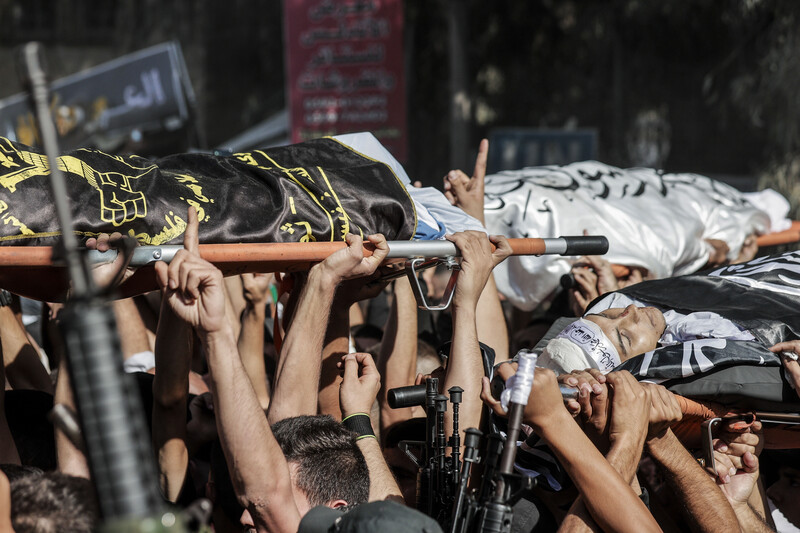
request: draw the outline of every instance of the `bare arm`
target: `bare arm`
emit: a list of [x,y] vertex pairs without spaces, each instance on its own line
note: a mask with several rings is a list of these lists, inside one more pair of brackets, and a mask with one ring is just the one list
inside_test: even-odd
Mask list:
[[732,507],[743,531],[761,532],[774,531],[771,516],[767,511],[762,498],[758,455],[764,445],[761,421],[756,421],[745,429],[734,429],[735,423],[724,424],[718,439],[714,441],[714,449],[716,472],[709,472],[715,479],[717,484]]
[[336,290],[336,282],[327,277],[319,264],[312,268],[302,289],[293,318],[281,348],[274,380],[274,389],[269,407],[268,416],[271,424],[288,417],[303,415],[313,415],[317,413],[322,348],[331,305]]
[[405,277],[395,280],[393,287],[394,296],[385,328],[379,356],[377,362],[378,370],[383,377],[378,397],[380,408],[380,434],[383,439],[391,426],[412,417],[412,408],[392,409],[387,403],[388,390],[398,387],[413,385],[417,367],[417,306],[409,280]]
[[[736,471],[735,475],[729,477],[728,483],[720,484],[720,488],[732,507],[742,531],[756,533],[768,533],[776,531],[767,524],[763,516],[752,506],[751,496],[758,491],[753,490],[757,485],[759,474],[759,466],[758,457],[747,451],[740,459],[742,468]],[[725,453],[715,451],[715,458],[720,462],[727,458]]]
[[662,436],[648,440],[647,449],[653,460],[663,469],[666,480],[701,531],[736,531],[739,526],[733,510],[721,492],[670,430]]
[[188,454],[186,442],[186,417],[192,349],[192,333],[190,327],[182,320],[176,316],[166,298],[162,298],[162,302],[157,329],[155,347],[156,372],[153,383],[152,439],[158,465],[162,492],[168,501],[175,502],[185,481],[188,464]]
[[509,337],[506,320],[494,278],[492,273],[488,279],[485,287],[481,294],[476,311],[478,334],[479,341],[494,349],[495,353],[495,364],[508,360],[510,356]]
[[[610,416],[608,420],[608,434],[609,450],[605,457],[608,462],[633,489],[637,494],[641,492],[636,479],[636,473],[648,429],[649,411],[648,392],[627,372],[613,372],[605,376],[610,394]],[[580,496],[573,505],[562,523],[562,530],[572,532],[596,530],[596,525]],[[605,406],[595,405],[602,410]],[[604,398],[603,393],[597,398]]]
[[[453,333],[450,353],[447,363],[444,384],[445,390],[458,385],[463,389],[463,399],[460,409],[460,428],[478,427],[480,423],[482,404],[480,399],[481,387],[484,370],[478,340],[476,321],[476,308],[480,295],[493,268],[509,255],[510,247],[504,237],[492,238],[497,247],[493,253],[489,238],[479,232],[470,231],[448,236],[458,247],[462,255],[461,269],[453,298]],[[448,427],[452,424],[452,412],[450,407],[445,416],[445,422]]]
[[38,351],[29,343],[27,335],[22,324],[9,306],[1,306],[0,311],[0,325],[3,360],[5,367],[5,375],[13,389],[25,389],[40,390],[52,394],[54,390],[53,384],[39,357]]
[[[20,460],[18,452],[9,427],[5,412],[5,372],[4,365],[0,365],[0,381],[3,385],[3,390],[0,396],[0,463],[20,464]],[[2,345],[0,342],[0,357],[2,354]],[[0,336],[4,333],[0,330]]]
[[271,424],[286,417],[307,414],[312,415],[317,413],[323,342],[330,312],[337,285],[343,280],[372,275],[388,252],[388,246],[383,235],[371,235],[367,238],[377,247],[372,256],[364,258],[361,238],[350,233],[347,237],[348,247],[330,256],[324,261],[312,267],[301,293],[293,318],[282,347],[275,378],[275,387],[269,411],[269,419]]
[[293,497],[288,466],[281,450],[271,431],[236,349],[236,341],[231,324],[226,314],[226,305],[221,271],[197,256],[197,214],[190,207],[184,246],[169,265],[157,262],[156,271],[160,286],[165,289],[164,297],[178,316],[195,328],[207,354],[218,432],[236,493],[240,503],[249,510],[258,531],[285,532],[297,532],[300,516]]
[[[355,353],[344,356],[339,366],[343,367],[344,373],[339,392],[341,411],[345,418],[352,416],[362,416],[369,413],[380,386],[380,375],[370,354],[363,353]],[[356,443],[366,459],[370,481],[369,501],[383,500],[390,498],[402,503],[402,494],[386,462],[379,444],[375,436],[360,436]]]
[[[58,471],[65,474],[90,479],[90,472],[88,462],[83,452],[75,446],[63,432],[56,426],[55,431],[55,439]],[[66,359],[62,356],[59,368],[54,400],[54,404],[62,404],[77,412],[75,405],[70,379],[66,365]]]
[[126,298],[113,301],[112,306],[121,346],[123,358],[127,359],[138,353],[150,351],[150,343],[145,324],[140,314],[139,309],[133,298]]
[[577,487],[593,520],[605,531],[629,532],[660,531],[659,527],[642,502],[634,493],[628,484],[602,455],[574,421],[564,406],[554,374],[549,370],[537,368],[534,377],[534,384],[528,404],[525,410],[525,422],[532,426],[538,434],[545,439]]
[[[324,345],[322,351],[322,356],[319,391],[318,408],[319,413],[331,415],[337,420],[341,420],[343,415],[340,409],[339,392],[341,381],[337,364],[350,350],[350,341],[349,300],[343,300],[338,294],[333,301],[325,335]],[[339,288],[339,293],[343,292],[343,288]]]
[[[480,144],[472,177],[468,177],[465,173],[459,170],[452,170],[443,178],[445,195],[452,204],[459,207],[468,214],[476,219],[485,227],[484,204],[484,185],[488,156],[489,144],[487,139],[482,139]],[[477,331],[478,339],[495,350],[496,358],[494,362],[498,363],[509,359],[509,337],[505,318],[494,278],[490,275],[479,301],[477,308]]]
[[241,328],[238,341],[238,348],[243,364],[252,384],[262,409],[267,410],[270,402],[270,393],[266,373],[264,358],[264,324],[266,316],[266,305],[272,276],[267,274],[243,274],[241,278],[242,282],[244,304],[241,316]]

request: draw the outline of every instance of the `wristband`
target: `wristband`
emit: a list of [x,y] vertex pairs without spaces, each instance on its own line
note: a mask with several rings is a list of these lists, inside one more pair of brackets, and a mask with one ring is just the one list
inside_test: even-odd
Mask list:
[[342,421],[344,427],[358,434],[357,440],[362,438],[371,437],[375,438],[375,436],[371,423],[369,415],[365,413],[354,413],[344,418]]

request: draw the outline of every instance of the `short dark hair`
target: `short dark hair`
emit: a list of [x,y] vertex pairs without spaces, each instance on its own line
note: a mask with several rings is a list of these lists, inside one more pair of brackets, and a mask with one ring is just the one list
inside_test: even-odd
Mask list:
[[21,477],[42,475],[44,471],[37,467],[22,465],[4,463],[0,465],[0,469],[5,475],[10,483]]
[[15,480],[10,484],[11,500],[11,517],[14,530],[18,533],[68,533],[92,533],[98,521],[98,512],[93,487],[89,480],[56,472],[49,472],[39,475],[28,475]]
[[296,485],[303,491],[312,506],[324,505],[333,500],[341,499],[351,505],[368,501],[369,495],[369,474],[365,459],[356,443],[357,434],[347,429],[329,415],[291,417],[280,421],[272,425],[272,430],[288,462],[297,465]]

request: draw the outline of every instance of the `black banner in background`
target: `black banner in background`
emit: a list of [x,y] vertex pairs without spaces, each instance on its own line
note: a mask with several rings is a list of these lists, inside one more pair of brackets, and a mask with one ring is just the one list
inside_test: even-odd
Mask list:
[[[133,156],[118,156],[81,148],[58,157],[59,167],[64,171],[74,218],[74,232],[81,238],[117,231],[136,238],[142,245],[181,244],[187,209],[191,204],[199,211],[201,243],[341,241],[347,232],[363,235],[380,232],[390,240],[411,240],[416,230],[416,211],[406,189],[388,166],[361,155],[328,137],[299,144],[235,154],[225,157],[199,153],[174,155],[154,160]],[[41,152],[0,136],[0,245],[52,245],[59,239],[60,231],[51,197],[48,160]]]
[[[136,129],[143,131],[170,131],[182,128],[190,119],[190,109],[194,104],[194,95],[179,44],[172,42],[154,46],[122,57],[70,76],[54,81],[51,86],[51,108],[59,135],[59,143],[63,151],[87,146],[102,147]],[[24,93],[0,100],[0,135],[26,145],[37,146],[41,144],[35,118]]]

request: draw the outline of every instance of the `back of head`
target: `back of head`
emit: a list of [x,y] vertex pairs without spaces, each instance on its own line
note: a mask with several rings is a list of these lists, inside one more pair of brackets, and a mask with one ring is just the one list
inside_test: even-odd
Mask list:
[[24,476],[11,482],[11,515],[15,533],[92,533],[98,520],[98,513],[93,488],[90,480],[54,472],[49,472],[44,474]]
[[304,492],[311,506],[323,505],[335,500],[344,500],[350,505],[368,501],[369,493],[369,475],[365,459],[356,443],[356,434],[348,430],[330,416],[325,415],[292,417],[282,420],[272,426],[272,430],[288,462],[296,465],[297,471],[294,483]]

